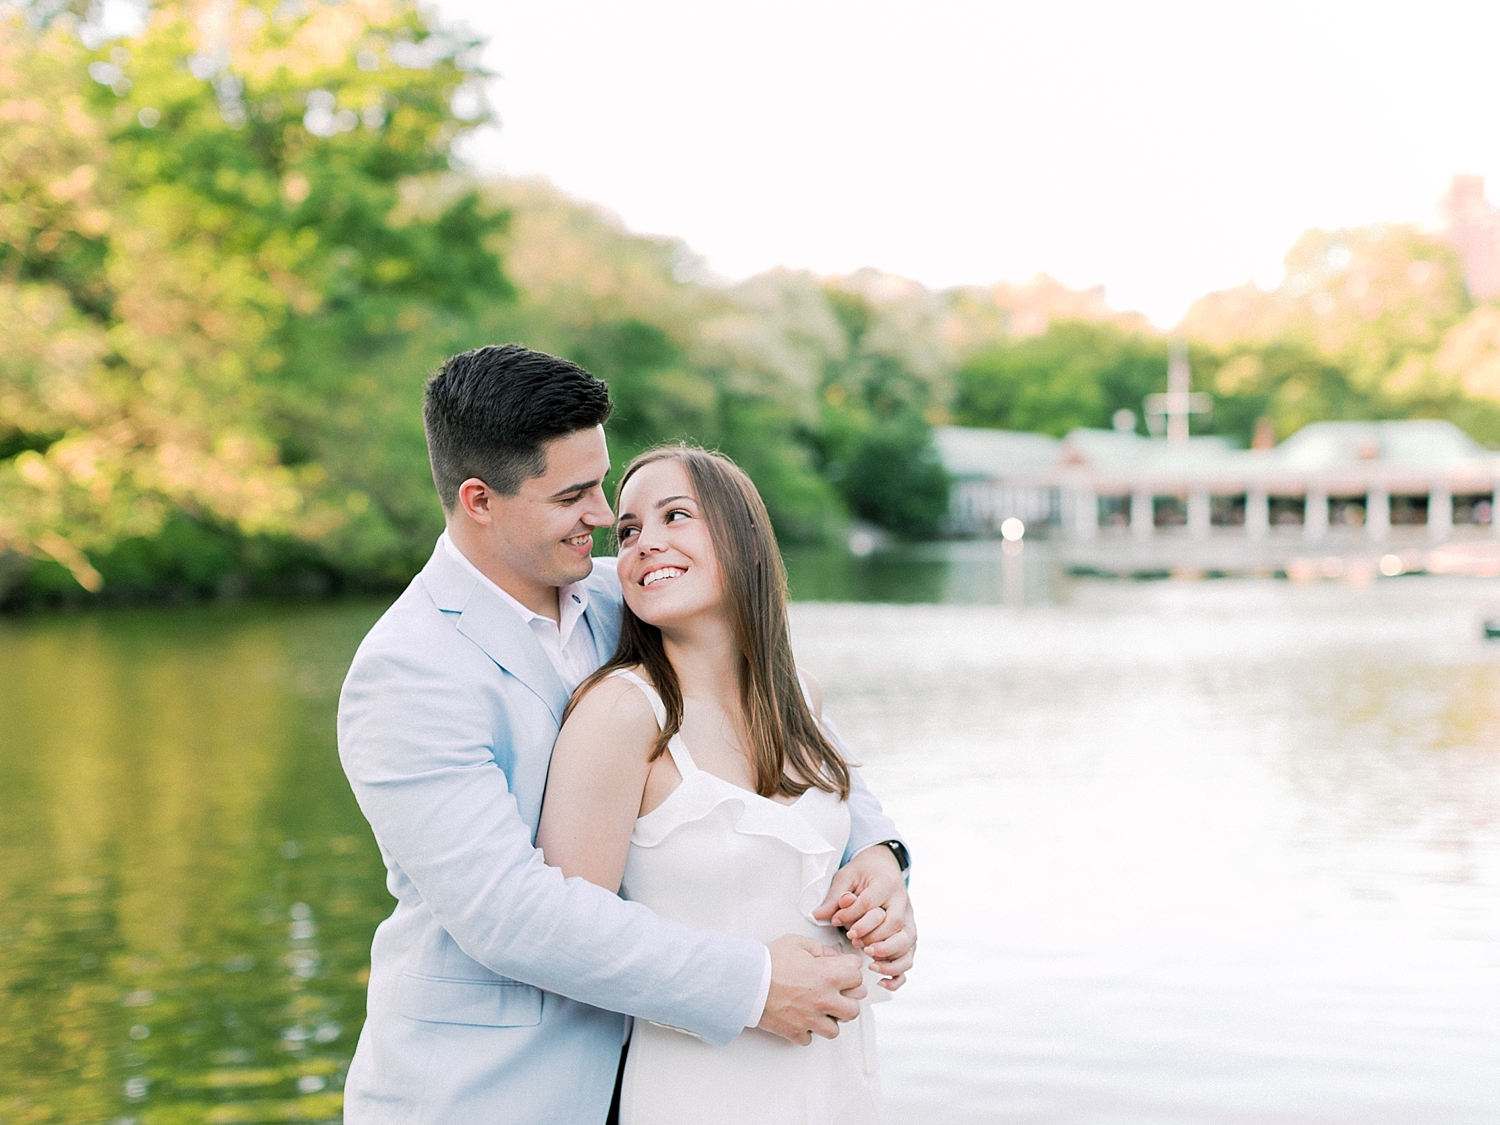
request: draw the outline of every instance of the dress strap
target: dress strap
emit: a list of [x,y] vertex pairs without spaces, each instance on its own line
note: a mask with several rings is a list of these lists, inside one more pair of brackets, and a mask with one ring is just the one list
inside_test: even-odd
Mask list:
[[801,670],[797,668],[796,675],[805,702],[815,721],[816,722],[821,722],[820,716],[815,709],[812,697],[806,680]]
[[[666,719],[666,710],[658,692],[638,674],[628,669],[616,669],[609,676],[623,678],[635,686],[646,696],[651,706],[659,728],[664,728]],[[699,771],[687,749],[679,731],[668,741],[668,750],[679,773],[684,778]]]
[[664,728],[666,717],[665,707],[659,695],[652,686],[636,673],[628,669],[620,668],[610,673],[610,678],[616,677],[624,679],[636,686],[648,699],[659,728]]

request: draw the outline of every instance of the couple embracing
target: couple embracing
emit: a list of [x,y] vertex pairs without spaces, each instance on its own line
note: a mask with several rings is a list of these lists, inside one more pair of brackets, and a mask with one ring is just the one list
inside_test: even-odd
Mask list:
[[[482,348],[453,357],[427,384],[423,421],[447,528],[425,568],[364,639],[340,697],[338,737],[343,767],[380,846],[396,908],[374,935],[367,1018],[345,1085],[345,1120],[352,1125],[576,1125],[738,1122],[774,1125],[878,1122],[880,1114],[871,1000],[898,988],[911,964],[916,932],[905,889],[906,847],[843,753],[814,681],[796,669],[787,629],[785,573],[763,504],[747,476],[722,456],[678,445],[641,454],[624,471],[613,512],[601,488],[610,466],[602,427],[612,407],[604,384],[573,363],[516,346]],[[619,558],[591,558],[593,530],[614,524]]]

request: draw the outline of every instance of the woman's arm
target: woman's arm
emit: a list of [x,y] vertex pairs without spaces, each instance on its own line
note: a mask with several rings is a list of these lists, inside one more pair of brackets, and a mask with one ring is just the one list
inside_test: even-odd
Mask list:
[[630,840],[651,765],[647,757],[659,731],[649,703],[639,689],[621,678],[606,678],[594,686],[578,702],[558,736],[552,755],[537,841],[548,864],[561,869],[565,876],[580,876],[613,892],[618,892],[624,872]]

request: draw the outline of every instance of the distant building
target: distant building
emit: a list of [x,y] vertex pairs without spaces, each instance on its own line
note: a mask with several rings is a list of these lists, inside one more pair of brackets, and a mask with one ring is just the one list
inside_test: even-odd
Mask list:
[[1056,469],[1060,462],[1062,442],[1054,437],[1036,433],[947,426],[935,428],[934,439],[942,464],[953,479],[947,526],[948,533],[966,537],[995,535],[1004,519],[1016,516],[1032,527],[1058,523],[1061,513]]
[[1466,285],[1473,300],[1481,303],[1500,297],[1500,212],[1486,201],[1483,177],[1459,175],[1453,177],[1449,191],[1440,205],[1445,225],[1445,235],[1458,253]]
[[1016,516],[1033,529],[1082,541],[1111,536],[1142,540],[1171,536],[1198,539],[1237,537],[1250,541],[1290,537],[1313,543],[1329,540],[1382,542],[1394,533],[1442,542],[1458,534],[1492,534],[1500,474],[1500,455],[1484,449],[1452,423],[1436,420],[1312,423],[1270,450],[1237,450],[1218,437],[1197,437],[1174,443],[1125,432],[1079,429],[1060,441],[1043,435],[941,426],[934,436],[941,459],[954,478],[948,530],[957,536],[990,536],[1007,517]]

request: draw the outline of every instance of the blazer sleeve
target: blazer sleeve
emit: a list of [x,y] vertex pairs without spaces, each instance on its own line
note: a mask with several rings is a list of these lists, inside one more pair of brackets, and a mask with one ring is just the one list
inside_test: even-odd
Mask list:
[[[851,820],[851,832],[848,846],[842,860],[845,864],[856,854],[871,846],[890,840],[900,841],[910,856],[910,847],[900,835],[895,824],[884,812],[880,802],[867,786],[857,768],[851,767],[851,783],[850,794],[847,802]],[[837,750],[851,763],[855,758],[833,721],[825,713],[820,720],[823,728]]]
[[543,862],[496,758],[494,716],[475,697],[475,684],[453,674],[452,664],[390,646],[381,651],[359,653],[346,680],[339,705],[339,753],[358,802],[379,843],[464,954],[494,972],[589,1004],[691,1031],[713,1045],[724,1045],[742,1031],[760,988],[766,947],[750,940],[674,923],[580,878],[567,879]]

